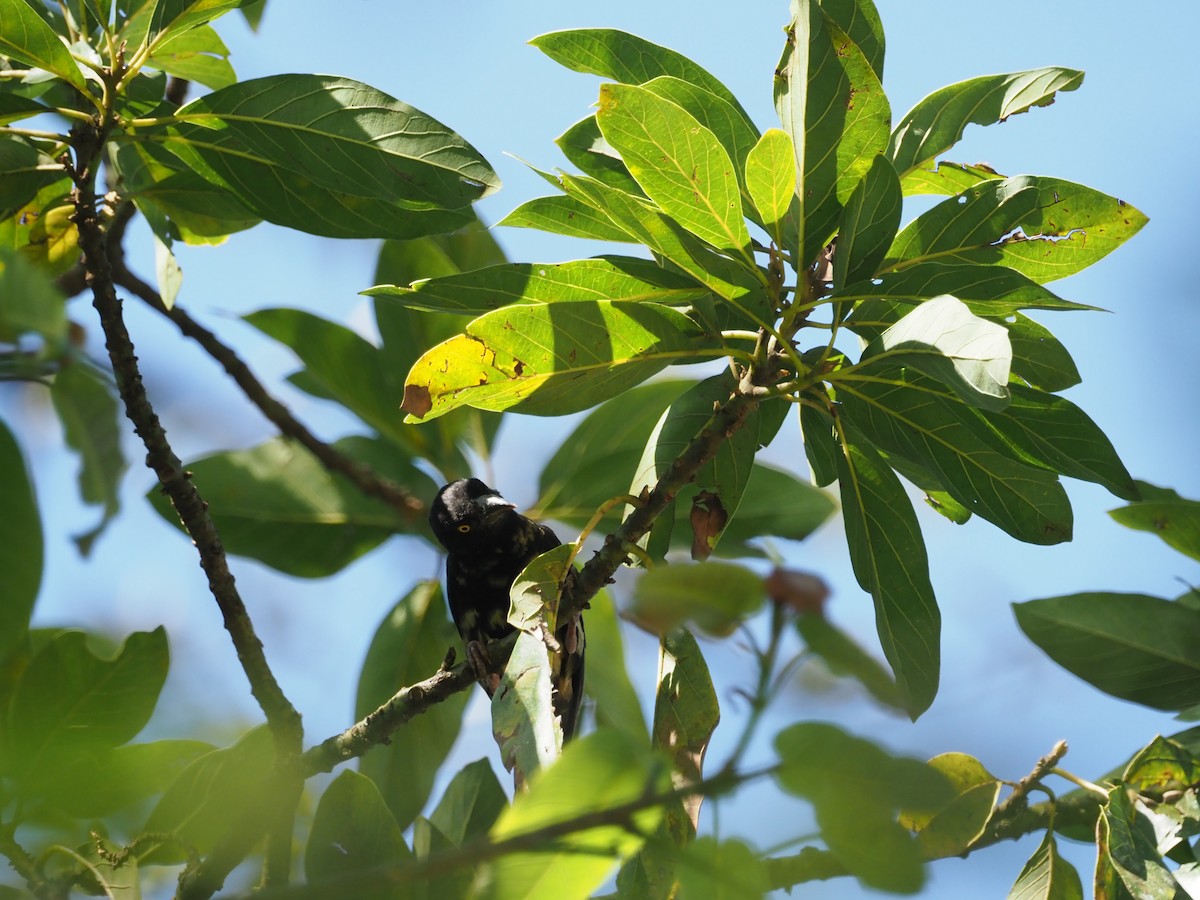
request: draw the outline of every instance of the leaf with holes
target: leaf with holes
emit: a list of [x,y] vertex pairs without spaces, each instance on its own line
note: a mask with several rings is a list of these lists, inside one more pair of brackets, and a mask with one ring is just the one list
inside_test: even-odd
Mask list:
[[1019,176],[983,182],[942,202],[917,217],[901,231],[889,251],[884,271],[899,271],[928,260],[1008,266],[1041,283],[1075,274],[1106,256],[1140,230],[1149,219],[1128,203],[1091,188],[1059,179],[1036,176]]

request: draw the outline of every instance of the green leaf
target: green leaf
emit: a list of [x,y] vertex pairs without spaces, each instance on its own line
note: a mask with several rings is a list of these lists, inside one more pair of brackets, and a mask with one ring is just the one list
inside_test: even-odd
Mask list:
[[888,329],[863,352],[863,363],[887,357],[888,364],[897,363],[914,367],[948,385],[968,404],[991,410],[1003,409],[1010,401],[1008,386],[1012,349],[1007,330],[995,323],[973,315],[964,303],[948,294],[920,303]]
[[79,486],[81,496],[86,503],[103,506],[103,517],[100,523],[85,534],[76,538],[82,552],[87,553],[92,542],[119,510],[119,487],[127,465],[120,446],[123,421],[113,386],[89,367],[77,364],[63,368],[56,377],[51,389],[51,396],[68,444],[80,457]]
[[[360,874],[374,867],[402,865],[412,860],[412,854],[404,840],[401,829],[372,781],[352,770],[344,770],[326,788],[314,813],[304,857],[305,876],[309,884],[329,883],[332,890],[337,891],[337,882],[343,878]],[[355,891],[355,896],[370,898],[395,898],[396,890],[380,888],[362,893]],[[381,877],[380,883],[388,883]]]
[[619,242],[636,242],[635,238],[625,230],[614,224],[608,216],[576,197],[564,196],[547,196],[524,202],[496,224],[502,226],[531,228],[572,237]]
[[[280,437],[248,450],[220,453],[188,463],[196,483],[210,506],[228,552],[251,557],[279,570],[300,577],[324,577],[335,573],[395,533],[424,533],[424,523],[411,521],[381,501],[365,496],[343,476],[330,473],[305,449]],[[335,442],[334,447],[355,458],[362,459],[418,496],[431,496],[437,486],[396,449],[367,438],[352,437]],[[177,524],[178,518],[168,501],[156,488],[147,495],[153,506],[167,521]]]
[[466,332],[429,350],[413,367],[406,381],[404,407],[410,421],[433,418],[461,405],[494,410],[510,409],[540,415],[558,415],[583,409],[614,396],[672,364],[710,357],[718,342],[706,336],[691,319],[669,307],[626,301],[580,301],[568,303],[518,305],[490,312],[466,325]]
[[849,283],[872,278],[894,240],[900,224],[902,197],[898,180],[894,170],[885,156],[878,155],[846,202],[839,227],[834,269],[835,290]]
[[1200,502],[1183,498],[1172,490],[1153,487],[1142,482],[1138,484],[1143,500],[1110,511],[1109,515],[1117,522],[1127,527],[1156,534],[1171,547],[1195,559],[1200,559]]
[[1027,636],[1059,665],[1108,694],[1157,709],[1178,711],[1200,703],[1200,613],[1174,602],[1145,595],[1104,592],[1089,592],[1013,604],[1018,623]]
[[196,82],[214,90],[225,88],[235,84],[237,77],[228,59],[230,52],[215,30],[207,25],[200,25],[160,44],[150,58],[148,64],[174,76]]
[[1005,177],[987,165],[982,163],[973,165],[941,161],[932,169],[919,166],[911,170],[901,177],[901,187],[905,197],[926,194],[955,195],[960,193],[982,181]]
[[924,882],[921,848],[917,840],[895,820],[896,808],[936,809],[950,799],[952,792],[944,776],[935,769],[914,759],[894,756],[874,744],[825,723],[799,723],[777,734],[774,744],[782,762],[776,777],[782,789],[812,801],[823,839],[833,855],[867,886],[898,892],[915,892]]
[[231,194],[183,167],[182,161],[154,144],[142,142],[115,147],[114,166],[120,173],[127,192],[160,238],[177,238],[189,244],[219,244],[230,234],[252,227],[261,220],[235,199]]
[[[702,781],[703,761],[720,716],[718,700],[706,662],[698,644],[687,629],[675,627],[665,632],[660,640],[658,674],[653,727],[654,746],[668,753],[672,764],[672,782],[676,787]],[[682,847],[694,839],[703,797],[695,794],[666,807],[664,825],[668,835],[675,846]]]
[[0,496],[4,496],[5,510],[0,519],[0,569],[4,574],[4,601],[0,603],[0,662],[7,660],[11,652],[26,640],[30,619],[39,590],[43,566],[43,536],[40,517],[32,485],[20,447],[4,422],[0,419]]
[[[822,487],[831,484],[837,477],[837,459],[841,452],[837,440],[835,423],[832,417],[824,407],[819,408],[806,403],[800,406],[799,415],[803,438],[804,447],[811,472],[811,477],[814,484]],[[823,402],[828,398],[821,398]]]
[[784,129],[793,138],[802,222],[799,243],[799,263],[804,266],[813,261],[834,233],[843,205],[876,157],[886,147],[890,107],[877,74],[861,50],[823,10],[815,0],[797,0],[792,5],[794,17],[787,30],[788,38],[775,78],[775,105]]
[[42,340],[42,346],[37,352],[39,359],[56,359],[65,352],[68,335],[68,325],[63,294],[48,276],[19,254],[8,249],[0,249],[0,342],[19,345],[23,336],[34,335]]
[[985,832],[997,800],[1002,783],[987,771],[977,759],[964,753],[951,752],[938,755],[929,761],[929,766],[945,776],[953,791],[953,798],[935,810],[901,815],[901,823],[917,833],[919,842],[927,858],[936,859],[963,855]]
[[500,814],[508,806],[508,799],[486,758],[468,764],[453,777],[429,820],[457,847],[472,839],[484,835],[493,825]]
[[927,553],[912,507],[899,481],[872,446],[852,432],[843,441],[843,453],[838,458],[838,473],[844,522],[852,566],[859,584],[874,598],[876,624],[884,654],[892,668],[903,705],[914,719],[931,704],[937,690],[939,665],[940,615],[929,578]]
[[307,375],[318,381],[326,395],[336,400],[381,434],[403,447],[412,447],[407,431],[401,424],[397,411],[404,394],[398,373],[388,369],[378,348],[349,328],[301,310],[277,308],[260,310],[244,317],[249,324],[292,349],[305,365]]
[[1020,313],[1014,313],[1010,318],[1001,321],[1009,333],[1013,353],[1012,372],[1032,386],[1047,391],[1060,391],[1080,383],[1081,377],[1067,349],[1043,326]]
[[760,272],[755,274],[727,257],[714,252],[712,247],[700,240],[648,201],[582,176],[562,175],[559,183],[567,193],[582,200],[608,216],[611,221],[653,252],[674,264],[745,314],[750,322],[760,322],[767,313]]
[[166,132],[151,135],[205,178],[228,189],[255,214],[278,224],[325,236],[410,238],[462,227],[474,218],[467,204],[499,188],[499,181],[484,159],[464,139],[425,114],[366,85],[351,80],[319,75],[281,75],[241,82],[199,98],[178,111]]
[[193,740],[161,740],[148,743],[127,744],[122,746],[84,751],[74,755],[47,783],[41,800],[73,816],[87,818],[106,816],[164,791],[187,766],[200,756],[216,748],[207,743]]
[[[601,730],[568,744],[556,764],[540,771],[528,787],[500,817],[490,833],[491,841],[498,841],[619,806],[665,788],[666,775],[645,746],[617,731]],[[614,824],[574,831],[535,851],[510,853],[490,864],[479,896],[493,900],[511,900],[537,896],[539,886],[553,885],[555,897],[564,900],[583,900],[602,884],[616,862],[635,853],[645,841],[641,835],[653,832],[661,817],[661,809],[654,807],[632,814],[632,828]]]
[[[539,497],[534,506],[536,517],[554,519],[578,528],[585,526],[601,505],[626,492],[648,439],[663,411],[688,385],[687,381],[659,380],[635,387],[594,409],[560,445],[539,475]],[[602,522],[616,525],[621,509],[616,506]]]
[[921,389],[920,378],[913,382],[902,370],[880,370],[873,375],[873,380],[840,383],[839,394],[845,417],[881,450],[914,461],[932,473],[939,485],[972,512],[980,515],[1019,540],[1035,544],[1051,545],[1071,539],[1073,519],[1069,500],[1055,473],[1020,462],[1012,452],[998,450],[972,426],[949,415],[937,393]]
[[801,614],[796,620],[797,630],[810,651],[821,659],[834,675],[854,678],[878,701],[889,707],[903,709],[895,681],[890,671],[855,641],[851,636],[835,625],[819,612]]
[[555,714],[552,697],[552,663],[546,643],[538,633],[523,631],[519,634],[492,701],[492,729],[504,763],[518,781],[527,780],[533,773],[554,761],[562,746],[562,728]]
[[[0,184],[0,218],[6,218],[13,215],[36,196],[41,189],[60,180],[64,173],[60,166],[56,167],[53,159],[20,136],[0,135],[0,171],[5,175]],[[40,112],[50,112],[36,103]]]
[[150,17],[146,39],[150,47],[156,50],[165,43],[176,40],[181,35],[189,30],[197,28],[246,3],[246,0],[157,0],[153,7],[153,12]]
[[658,566],[643,573],[635,583],[630,613],[640,625],[656,633],[663,634],[685,622],[692,622],[707,633],[719,637],[728,636],[748,617],[760,608],[765,597],[761,576],[746,568],[729,563],[711,561],[706,563]]
[[[506,258],[488,229],[477,220],[458,232],[406,241],[386,241],[380,251],[374,279],[376,283],[406,284],[421,278],[443,276],[503,263]],[[448,480],[469,473],[471,466],[464,455],[464,445],[486,460],[502,415],[465,408],[439,419],[435,427],[420,429],[398,425],[391,390],[388,386],[387,408],[381,410],[390,438],[403,440],[402,446],[436,466]],[[388,298],[374,298],[373,307],[382,346],[373,358],[383,371],[382,384],[397,384],[397,393],[402,397],[401,379],[426,349],[460,332],[464,320],[454,314],[431,314],[402,306]]]
[[737,170],[716,136],[685,110],[642,87],[626,85],[602,85],[597,120],[603,136],[619,152],[634,178],[660,207],[697,237],[728,253],[739,255],[753,265],[737,182]]
[[977,77],[939,89],[922,100],[899,121],[891,137],[888,149],[898,172],[902,174],[929,162],[959,141],[968,124],[990,125],[1035,107],[1051,105],[1058,91],[1073,91],[1082,84],[1084,72],[1054,66],[1022,72]]
[[789,246],[783,230],[784,221],[793,211],[796,200],[796,171],[794,149],[790,135],[779,129],[769,129],[762,136],[748,154],[745,164],[745,177],[746,189],[763,224],[778,246]]
[[[366,655],[358,682],[354,719],[361,720],[401,689],[436,673],[449,648],[458,645],[458,635],[449,618],[439,583],[435,581],[420,582],[394,606],[378,627]],[[374,781],[400,828],[406,828],[424,808],[441,765],[458,736],[469,694],[461,691],[407,723],[396,740],[373,748],[360,761],[359,771]]]
[[66,46],[52,28],[28,0],[14,0],[4,4],[0,11],[0,54],[33,67],[43,69],[63,79],[88,95],[85,79]]
[[764,897],[770,888],[769,881],[762,859],[746,844],[736,839],[720,841],[710,836],[704,836],[686,848],[679,860],[679,900],[752,900]]
[[278,75],[244,81],[192,101],[176,113],[181,135],[187,136],[205,161],[237,165],[225,157],[240,150],[261,166],[284,168],[305,177],[315,186],[356,196],[413,203],[415,210],[436,207],[459,208],[498,190],[501,184],[489,165],[464,139],[426,114],[369,86],[353,80],[319,75]]
[[615,728],[643,741],[649,736],[641,704],[628,673],[616,605],[611,596],[601,591],[598,601],[591,603],[586,619],[587,635],[587,665],[585,685],[586,694],[594,701],[597,726]]
[[1007,900],[1084,900],[1082,884],[1076,869],[1060,855],[1052,832],[1047,831],[1040,845],[1024,866],[1015,883],[1007,896]]
[[[562,65],[574,71],[598,75],[624,84],[639,85],[662,76],[672,76],[699,86],[741,110],[736,98],[721,82],[704,69],[678,52],[655,44],[637,36],[613,29],[573,29],[544,34],[531,40],[531,44]],[[749,120],[743,110],[741,115]]]
[[468,272],[417,281],[410,286],[380,285],[361,292],[369,296],[384,297],[416,309],[478,315],[514,303],[546,303],[585,300],[619,300],[684,305],[708,296],[710,292],[690,278],[668,271],[652,261],[631,257],[608,256],[558,263],[508,263]]
[[1137,499],[1138,489],[1107,437],[1083,411],[1064,398],[1012,384],[1012,403],[999,413],[964,409],[961,404],[953,404],[957,415],[983,420],[999,439],[997,447],[1016,454],[1022,461],[1072,477],[1100,484],[1117,496],[1127,499]]
[[1098,854],[1095,887],[1099,896],[1121,896],[1116,892],[1123,888],[1131,897],[1160,898],[1174,898],[1186,894],[1166,866],[1156,845],[1154,832],[1149,821],[1138,811],[1125,786],[1119,785],[1109,790],[1109,804],[1101,807],[1096,836]]
[[620,156],[607,142],[600,131],[595,115],[591,115],[572,126],[555,141],[567,158],[585,174],[619,189],[629,192],[640,192],[640,187],[630,174]]
[[[0,125],[7,125],[20,120],[49,112],[49,108],[36,100],[15,94],[7,93],[0,93]],[[6,163],[4,171],[9,171]]]
[[858,47],[870,64],[872,69],[878,78],[882,79],[883,71],[885,42],[883,26],[878,12],[872,0],[820,0],[822,10]]
[[186,850],[206,855],[219,841],[256,841],[278,810],[277,787],[272,776],[274,758],[272,737],[264,725],[246,732],[232,747],[215,750],[196,759],[172,783],[151,812],[140,833],[172,835],[170,839],[160,844],[145,842],[139,854],[140,863],[170,864],[186,861]]
[[129,636],[117,654],[109,660],[97,656],[86,645],[87,636],[81,631],[64,631],[40,649],[23,672],[12,697],[7,738],[10,773],[26,776],[25,789],[35,791],[40,780],[53,780],[61,767],[81,752],[118,746],[132,739],[143,728],[150,717],[167,674],[168,652],[166,633],[161,627],[151,632],[138,632]]
[[[835,292],[834,299],[858,302],[883,298],[903,304],[912,304],[942,295],[952,295],[966,304],[972,313],[981,316],[1007,316],[1022,309],[1093,310],[1098,308],[1061,299],[1044,287],[1018,272],[998,265],[962,265],[930,261],[915,264],[899,271],[882,273],[872,280],[853,283]],[[856,311],[854,319],[860,322],[871,318],[862,316]],[[888,319],[883,327],[896,320]]]
[[1133,757],[1123,771],[1121,781],[1127,786],[1141,793],[1155,795],[1196,783],[1200,778],[1200,759],[1180,742],[1159,735]]
[[982,182],[922,213],[900,232],[888,253],[887,269],[898,271],[924,261],[1003,265],[1018,270],[1040,284],[1075,273],[1103,258],[1140,230],[1148,218],[1126,202],[1081,185],[1048,177],[1018,176]]

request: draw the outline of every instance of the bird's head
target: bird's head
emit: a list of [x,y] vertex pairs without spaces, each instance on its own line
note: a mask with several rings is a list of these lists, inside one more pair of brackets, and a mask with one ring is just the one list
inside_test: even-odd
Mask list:
[[464,550],[487,540],[492,531],[500,528],[516,507],[495,490],[476,478],[455,480],[441,488],[430,506],[430,525],[435,536],[448,551]]

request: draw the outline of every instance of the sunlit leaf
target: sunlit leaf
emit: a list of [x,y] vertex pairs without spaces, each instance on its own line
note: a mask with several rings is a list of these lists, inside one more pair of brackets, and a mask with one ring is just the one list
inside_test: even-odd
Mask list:
[[58,76],[86,93],[86,82],[68,49],[44,18],[36,12],[32,4],[26,0],[15,0],[4,4],[0,12],[0,53],[35,68],[41,68]]
[[1040,845],[1026,863],[1008,895],[1006,900],[1083,900],[1082,882],[1074,866],[1060,855],[1052,832],[1047,831]]
[[146,725],[168,672],[168,653],[166,633],[161,627],[151,632],[138,632],[130,635],[116,655],[109,659],[98,656],[86,646],[87,635],[79,631],[64,631],[37,652],[25,670],[13,694],[9,716],[8,745],[10,771],[27,775],[26,789],[35,789],[38,779],[46,779],[76,754],[91,749],[114,747],[129,741]]
[[[554,766],[540,771],[523,794],[502,814],[489,835],[495,842],[637,800],[650,791],[665,790],[666,772],[644,745],[615,730],[601,730],[570,743]],[[567,900],[583,900],[599,887],[618,861],[637,851],[645,841],[641,835],[653,832],[661,817],[661,809],[652,807],[633,814],[633,828],[612,824],[575,831],[559,838],[551,849],[509,853],[489,865],[486,876],[476,880],[477,895],[488,900],[515,900],[537,896],[539,886],[555,885],[555,896]]]
[[655,44],[637,36],[613,29],[572,29],[545,34],[532,39],[530,43],[559,63],[573,70],[606,77],[625,84],[639,85],[661,76],[671,76],[694,83],[741,110],[736,98],[721,82],[700,66],[678,52]]
[[874,159],[886,147],[890,107],[875,69],[857,46],[815,0],[796,0],[792,5],[793,14],[783,55],[776,69],[775,105],[784,129],[792,137],[797,168],[801,211],[800,262],[805,265],[814,260],[835,230],[841,208]]
[[918,760],[892,755],[876,745],[825,723],[803,723],[790,726],[776,736],[775,746],[782,762],[776,777],[782,789],[812,801],[822,837],[833,855],[866,885],[898,892],[914,892],[925,881],[919,842],[894,819],[897,807],[936,809],[953,795],[943,774]]
[[433,418],[463,404],[491,410],[509,409],[541,415],[557,415],[583,409],[610,398],[673,363],[703,359],[717,346],[691,319],[669,307],[626,301],[582,301],[567,303],[517,305],[491,312],[467,324],[465,333],[430,349],[412,368],[406,382],[404,407],[411,421]]
[[651,261],[632,257],[607,256],[552,264],[518,263],[501,265],[416,282],[409,286],[380,285],[361,292],[369,296],[393,298],[393,302],[419,309],[478,315],[513,303],[566,302],[581,300],[620,300],[684,305],[709,295],[709,291],[691,279],[669,271]]
[[1046,106],[1054,102],[1056,92],[1076,90],[1083,82],[1084,72],[1057,67],[1046,68],[1007,74],[982,76],[941,88],[923,99],[899,121],[892,135],[888,150],[899,173],[903,174],[927,162],[957,143],[968,124],[990,125],[1037,106]]
[[747,191],[764,225],[779,246],[787,246],[792,242],[784,236],[783,223],[795,204],[796,172],[794,150],[790,136],[780,129],[768,129],[749,152],[745,165],[745,178]]
[[998,264],[1013,268],[1040,283],[1072,275],[1103,258],[1139,231],[1148,218],[1126,202],[1087,187],[1051,177],[1018,176],[999,180],[984,181],[940,203],[911,221],[900,233],[888,253],[887,270],[898,271],[928,260],[955,263]]
[[548,196],[526,201],[497,223],[502,226],[531,228],[568,236],[616,242],[633,242],[637,240],[623,229],[613,224],[610,218],[575,197],[565,196]]
[[[412,854],[404,840],[401,829],[372,781],[352,770],[343,770],[326,788],[315,810],[304,856],[305,877],[310,884],[330,883],[335,886],[341,877],[357,874],[372,867],[402,864],[412,859]],[[357,897],[394,899],[395,891],[379,890],[354,893]]]

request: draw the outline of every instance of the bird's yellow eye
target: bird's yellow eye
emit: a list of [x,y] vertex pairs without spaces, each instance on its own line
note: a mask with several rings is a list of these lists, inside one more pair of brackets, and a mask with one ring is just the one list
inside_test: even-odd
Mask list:
[[465,534],[471,531],[471,527],[468,523],[459,525],[457,530],[461,533]]

